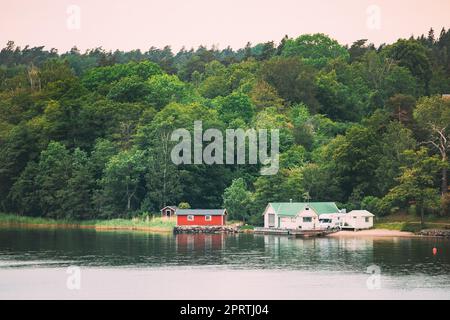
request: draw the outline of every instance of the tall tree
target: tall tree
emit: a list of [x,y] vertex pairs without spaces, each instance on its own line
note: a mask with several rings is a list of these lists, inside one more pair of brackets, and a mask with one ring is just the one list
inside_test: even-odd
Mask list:
[[261,67],[259,74],[260,78],[265,81],[276,89],[280,97],[291,103],[298,103],[303,102],[313,111],[317,110],[319,105],[316,96],[317,89],[314,80],[316,71],[310,66],[306,65],[297,57],[282,58],[277,57],[265,62]]
[[403,202],[404,204],[413,202],[420,213],[422,228],[424,225],[424,215],[426,209],[432,209],[437,207],[439,203],[438,191],[434,186],[434,177],[443,163],[436,157],[429,157],[427,148],[422,148],[417,151],[408,150],[404,152],[407,159],[407,165],[401,168],[401,174],[398,180],[399,184],[390,190],[384,199],[396,203]]
[[324,67],[329,60],[340,58],[345,60],[349,58],[349,54],[347,50],[336,41],[323,34],[317,33],[319,34],[308,34],[302,35],[295,39],[288,39],[284,45],[282,53],[283,56],[300,56],[305,62],[318,68]]
[[41,210],[45,213],[46,216],[53,218],[70,218],[62,208],[63,204],[66,200],[64,196],[71,173],[71,157],[69,152],[65,146],[58,142],[50,142],[46,150],[41,153],[38,165],[38,174],[36,177],[36,184],[38,187],[38,196]]
[[398,40],[397,42],[387,47],[383,50],[388,56],[396,61],[398,61],[399,65],[408,68],[411,72],[420,82],[425,94],[429,94],[429,84],[432,77],[431,64],[428,54],[427,48],[417,41],[413,40]]
[[387,109],[391,112],[392,118],[403,124],[407,126],[411,124],[413,120],[413,110],[415,106],[416,102],[415,98],[413,96],[398,94],[389,99],[386,104]]
[[100,201],[103,203],[103,211],[108,216],[116,215],[123,216],[138,208],[139,199],[137,198],[139,185],[141,185],[142,177],[145,168],[143,163],[144,155],[142,151],[136,150],[126,150],[110,158],[105,168],[103,176],[101,180],[101,184],[103,188]]
[[448,192],[448,180],[447,176],[448,164],[448,154],[450,150],[450,99],[445,99],[440,96],[433,96],[420,99],[414,112],[414,118],[427,133],[427,139],[422,142],[429,145],[430,145],[436,149],[439,152],[441,159],[446,166],[442,168],[441,189],[442,195]]
[[245,222],[249,217],[250,213],[249,209],[252,201],[252,197],[251,193],[247,189],[244,179],[240,178],[234,180],[228,188],[225,189],[223,196],[223,205],[227,210],[229,214],[231,219],[241,220]]
[[61,204],[61,209],[67,218],[80,220],[81,219],[85,219],[93,217],[92,197],[95,184],[94,178],[90,164],[90,160],[85,152],[77,148],[71,156],[71,174],[69,179],[68,179],[66,188],[60,191],[59,195],[64,200]]

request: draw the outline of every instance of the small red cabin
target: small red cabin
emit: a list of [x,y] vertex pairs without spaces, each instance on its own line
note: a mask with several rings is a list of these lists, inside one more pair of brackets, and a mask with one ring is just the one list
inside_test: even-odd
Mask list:
[[161,216],[163,217],[170,218],[176,215],[175,214],[175,213],[178,208],[175,206],[166,206],[160,210],[161,212]]
[[178,226],[193,225],[197,226],[210,225],[226,225],[226,218],[227,214],[226,209],[176,209],[177,224]]

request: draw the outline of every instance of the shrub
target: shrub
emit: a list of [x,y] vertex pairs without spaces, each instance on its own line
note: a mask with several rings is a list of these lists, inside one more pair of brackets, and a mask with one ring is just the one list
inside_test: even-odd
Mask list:
[[181,202],[180,204],[179,202],[178,208],[183,209],[190,209],[191,207],[189,203],[185,202]]
[[383,212],[381,212],[381,204],[382,200],[376,197],[372,196],[367,196],[366,198],[365,196],[361,202],[361,208],[369,211],[378,216],[383,216]]

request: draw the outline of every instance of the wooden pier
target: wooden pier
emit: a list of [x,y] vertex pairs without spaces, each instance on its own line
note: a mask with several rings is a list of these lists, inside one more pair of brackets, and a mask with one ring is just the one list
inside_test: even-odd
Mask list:
[[254,233],[257,234],[265,234],[282,235],[289,235],[289,230],[285,229],[271,228],[255,227],[254,229]]
[[257,234],[263,234],[282,235],[286,235],[296,237],[320,237],[328,235],[337,231],[332,230],[312,230],[290,229],[267,228],[266,228],[258,227],[254,229],[254,233]]

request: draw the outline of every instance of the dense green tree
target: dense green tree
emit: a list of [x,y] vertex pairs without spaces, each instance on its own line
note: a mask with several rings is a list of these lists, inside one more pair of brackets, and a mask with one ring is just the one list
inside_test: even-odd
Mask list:
[[419,81],[425,94],[429,94],[429,85],[432,77],[431,64],[428,55],[428,50],[416,40],[404,40],[402,39],[393,44],[386,47],[383,50],[386,55],[399,63],[399,65],[408,68],[410,71]]
[[[11,41],[0,52],[0,211],[36,216],[77,219],[133,216],[143,212],[157,212],[162,206],[188,202],[194,207],[221,207],[224,203],[224,192],[238,199],[244,195],[247,203],[240,219],[261,225],[261,214],[268,201],[337,201],[350,209],[368,208],[379,216],[410,208],[414,201],[419,211],[436,212],[436,190],[441,189],[441,212],[449,211],[447,175],[450,107],[441,94],[450,93],[450,31],[443,28],[439,35],[432,30],[427,34],[376,48],[365,39],[356,41],[348,48],[323,34],[303,35],[296,38],[284,37],[277,46],[272,40],[238,49],[202,46],[173,53],[169,45],[161,49],[152,47],[147,51],[107,51],[99,47],[82,52],[75,47],[63,54],[40,47],[18,47]],[[202,164],[173,164],[170,154],[177,142],[170,139],[174,130],[184,128],[192,135],[195,121],[202,121],[203,130],[214,128],[223,132],[228,128],[280,129],[280,170],[275,176],[260,176],[261,165],[239,164],[214,165]],[[434,174],[427,163],[434,162],[438,156],[440,174]],[[428,153],[410,151],[425,143],[429,148]]]
[[436,174],[443,164],[437,157],[429,157],[427,148],[422,148],[416,152],[411,150],[404,152],[408,162],[402,169],[400,177],[398,178],[399,184],[390,190],[385,198],[392,203],[398,203],[404,206],[408,204],[414,203],[418,209],[420,213],[422,228],[424,224],[424,214],[426,209],[435,208],[439,207],[439,189],[434,187],[434,182]]
[[[178,74],[182,80],[187,81],[192,80],[192,74],[196,71],[203,74],[206,65],[210,62],[214,60],[214,54],[213,49],[209,50],[205,47],[201,46],[195,52],[191,52],[191,54],[187,61],[181,62]],[[182,55],[180,52],[176,55]]]
[[244,179],[239,178],[233,180],[232,184],[224,190],[223,199],[223,205],[227,210],[229,214],[229,219],[236,220],[247,221],[251,213],[249,209],[252,201],[252,195],[248,190],[245,183]]
[[130,62],[126,64],[115,64],[111,66],[102,67],[91,69],[84,75],[82,80],[84,85],[89,89],[94,90],[98,90],[101,92],[107,93],[107,88],[113,83],[125,77],[136,76],[140,77],[143,81],[153,76],[163,74],[159,66],[149,61],[144,61],[139,63],[134,62]]
[[95,144],[91,153],[89,161],[90,161],[90,166],[92,171],[93,177],[97,180],[101,179],[104,170],[108,162],[111,157],[118,153],[118,146],[114,143],[108,140],[99,138],[95,142]]
[[314,83],[315,71],[311,66],[306,65],[297,57],[292,57],[288,58],[274,58],[265,62],[262,66],[260,72],[261,79],[265,81],[276,89],[280,97],[292,103],[298,103],[303,102],[315,112],[318,108],[318,103],[316,97],[315,97],[317,89],[315,83]]
[[157,211],[167,205],[172,205],[177,203],[183,199],[182,180],[181,180],[186,173],[173,164],[170,158],[170,148],[171,144],[167,135],[161,134],[161,139],[158,145],[154,146],[147,150],[146,171],[145,177],[147,192],[144,202],[145,209],[150,210]]
[[147,82],[149,93],[147,96],[147,101],[153,105],[158,109],[162,108],[170,102],[175,101],[180,102],[185,95],[186,91],[185,84],[179,80],[177,76],[173,75],[168,75],[164,74],[162,75],[158,75],[151,78]]
[[88,156],[85,152],[77,148],[71,156],[71,170],[70,177],[67,182],[67,186],[59,192],[59,197],[64,200],[61,204],[61,211],[64,212],[66,218],[77,219],[77,220],[91,218],[93,215],[93,206],[92,199],[95,182]]
[[350,56],[350,62],[352,62],[360,60],[368,51],[375,50],[375,48],[373,44],[369,44],[369,45],[366,44],[368,40],[366,39],[361,39],[356,41],[351,45],[351,46],[348,51]]
[[105,99],[99,98],[94,101],[88,100],[81,103],[79,114],[73,124],[78,123],[79,127],[76,131],[81,140],[86,144],[86,146],[77,141],[77,146],[83,147],[91,149],[93,145],[98,138],[105,138],[109,140],[121,143],[124,148],[128,147],[131,142],[132,136],[135,132],[138,120],[145,111],[154,109],[142,103],[120,103]]
[[323,72],[319,73],[316,79],[317,93],[317,98],[321,105],[319,112],[335,120],[359,120],[361,117],[364,110],[357,110],[358,103],[352,100],[353,96],[352,93],[352,89],[338,80],[335,70],[328,73]]
[[234,92],[226,97],[218,97],[216,100],[217,108],[222,121],[226,123],[230,123],[236,119],[240,119],[249,124],[253,117],[255,109],[248,95],[238,92]]
[[[388,98],[396,94],[402,94],[416,96],[419,90],[417,88],[417,81],[407,68],[399,66],[392,58],[386,57],[373,51],[370,51],[360,59],[360,61],[353,63],[344,82],[350,82],[352,91],[359,92],[362,88],[362,92],[358,95],[367,101],[367,105],[365,115],[372,113],[375,109],[383,106]],[[355,84],[354,80],[358,81]]]
[[136,198],[142,181],[145,168],[144,163],[144,155],[142,151],[136,150],[125,150],[110,158],[105,168],[103,176],[100,182],[102,190],[97,199],[100,204],[100,208],[103,216],[123,216],[138,208],[139,199]]
[[441,183],[441,191],[443,195],[448,192],[448,180],[447,176],[448,162],[448,154],[450,150],[450,100],[437,96],[425,97],[420,99],[414,112],[414,118],[419,124],[425,130],[427,134],[426,138],[423,142],[434,148],[438,152],[442,162],[447,165],[442,168]]
[[253,127],[258,130],[259,129],[267,130],[269,135],[272,129],[278,130],[279,134],[279,147],[282,152],[290,148],[293,144],[295,139],[293,133],[292,128],[286,125],[289,121],[289,119],[285,114],[279,113],[275,107],[270,107],[258,113],[254,119],[253,123]]
[[148,85],[144,82],[143,82],[141,78],[137,76],[132,76],[128,77],[122,78],[113,84],[107,96],[110,99],[120,102],[132,102],[143,101],[146,96],[150,93],[150,89]]
[[372,195],[376,193],[375,182],[375,178],[374,174],[377,167],[379,154],[380,154],[379,146],[377,142],[378,138],[377,133],[367,128],[357,125],[348,130],[345,136],[339,136],[331,142],[330,149],[331,155],[335,170],[335,174],[341,178],[341,187],[345,192],[346,198],[350,197],[356,190],[364,195]]
[[39,198],[39,204],[42,211],[47,217],[56,218],[67,218],[71,217],[67,213],[63,211],[63,205],[68,198],[63,195],[70,196],[72,195],[66,193],[68,181],[71,176],[71,157],[69,151],[64,145],[58,142],[50,142],[46,150],[42,151],[39,159],[38,168],[38,173],[35,178],[35,182],[38,187],[37,194]]
[[40,206],[40,201],[38,193],[39,187],[37,184],[36,179],[39,173],[39,169],[37,163],[31,160],[26,167],[21,173],[17,179],[12,186],[9,193],[9,198],[12,202],[12,206],[20,215],[41,216],[43,213]]
[[290,148],[281,154],[280,159],[280,164],[281,168],[285,168],[289,169],[298,168],[303,166],[306,164],[308,155],[306,150],[303,146],[295,145]]
[[403,126],[401,123],[393,122],[387,123],[387,125],[385,130],[379,138],[380,150],[380,156],[377,168],[375,170],[375,180],[378,191],[376,195],[382,195],[387,193],[396,183],[396,178],[399,176],[400,168],[405,164],[404,153],[407,150],[415,149],[416,145],[416,142],[411,131]]
[[7,196],[10,189],[26,166],[38,157],[38,147],[36,132],[27,126],[17,126],[12,129],[7,136],[5,141],[0,144],[0,202],[2,209],[6,211],[8,209]]
[[413,110],[415,106],[416,102],[415,98],[412,96],[400,94],[396,94],[389,99],[386,104],[386,108],[391,112],[391,117],[397,121],[407,126],[411,125],[413,118]]
[[289,116],[290,120],[291,118],[293,128],[292,129],[295,143],[303,146],[307,149],[311,149],[313,145],[314,141],[314,128],[313,124],[311,120],[311,115],[306,105],[302,104],[292,106]]
[[266,108],[273,107],[280,111],[284,110],[284,101],[278,95],[277,91],[265,81],[258,81],[252,88],[250,92],[250,96],[253,104],[258,112]]
[[301,56],[306,63],[314,66],[320,68],[326,65],[327,62],[331,59],[335,59],[339,58],[344,59],[348,59],[349,55],[348,51],[336,41],[323,34],[317,33],[319,34],[310,34],[302,35],[295,39],[289,39],[285,42],[282,54],[284,56]]

